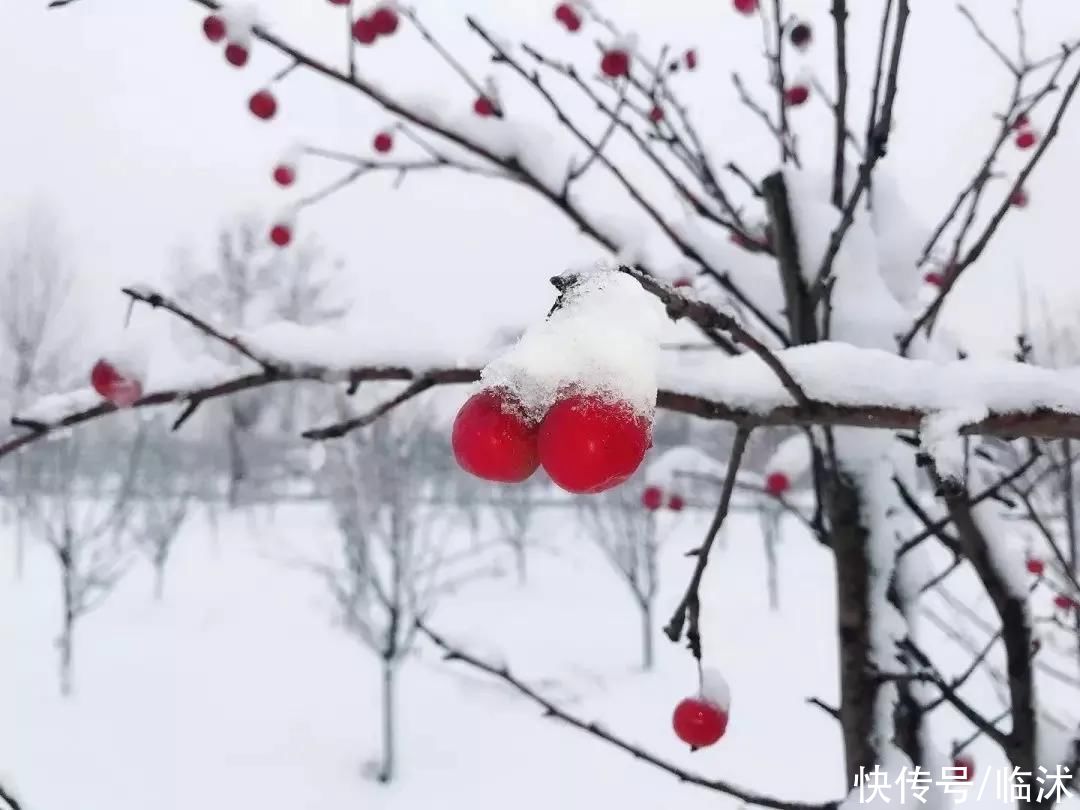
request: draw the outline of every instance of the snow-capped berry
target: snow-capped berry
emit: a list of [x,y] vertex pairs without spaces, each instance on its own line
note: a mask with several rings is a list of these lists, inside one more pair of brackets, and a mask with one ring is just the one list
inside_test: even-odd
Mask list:
[[668,508],[673,511],[681,511],[685,505],[685,499],[680,495],[676,494],[672,494],[668,501]]
[[1022,130],[1028,128],[1030,125],[1030,120],[1026,113],[1020,113],[1012,123],[1012,130]]
[[118,407],[128,407],[142,397],[142,386],[138,380],[124,374],[111,363],[104,359],[99,359],[92,368],[90,377],[92,386],[96,392],[109,402]]
[[648,117],[651,122],[658,123],[664,119],[664,110],[658,105],[654,105],[650,110]]
[[253,115],[263,120],[269,120],[277,113],[277,103],[273,94],[268,90],[263,89],[253,94],[249,100],[249,108]]
[[226,61],[236,67],[243,67],[248,62],[249,56],[249,52],[246,46],[233,42],[227,45],[224,52]]
[[1026,190],[1022,188],[1018,188],[1009,195],[1009,203],[1013,206],[1019,208],[1025,208],[1029,202],[1029,198]]
[[672,286],[675,288],[687,288],[692,287],[692,280],[686,277],[680,277],[674,281]]
[[659,486],[648,486],[643,490],[641,499],[643,507],[651,512],[657,510],[663,505],[663,493]]
[[287,225],[278,223],[272,226],[269,236],[272,243],[279,247],[286,247],[292,240],[292,229]]
[[561,3],[556,6],[554,13],[555,19],[565,27],[569,32],[576,32],[581,28],[582,22],[581,17],[571,3]]
[[801,50],[805,49],[811,44],[812,38],[812,31],[810,25],[804,22],[799,22],[792,27],[789,33],[790,42],[797,48]]
[[697,697],[691,697],[683,700],[677,705],[673,713],[672,724],[675,732],[679,739],[696,749],[712,745],[719,741],[725,733],[728,723],[727,713],[712,703]]
[[687,70],[692,70],[696,69],[698,62],[697,53],[695,49],[689,49],[685,52],[684,59]]
[[604,52],[601,61],[600,68],[602,73],[609,77],[614,78],[627,76],[629,72],[630,62],[630,57],[628,52],[619,48],[615,48]]
[[651,423],[623,402],[605,399],[595,395],[573,394],[556,402],[543,419],[538,436],[538,451],[541,464],[553,482],[566,491],[577,494],[590,494],[605,491],[625,481],[638,469],[651,443]]
[[353,37],[359,44],[370,45],[378,38],[378,32],[373,21],[370,17],[363,16],[355,19],[352,31]]
[[784,91],[784,101],[787,106],[800,106],[808,100],[810,91],[808,86],[803,84],[796,84],[791,86]]
[[516,397],[502,389],[486,389],[471,396],[458,412],[453,425],[451,443],[455,459],[460,467],[471,474],[482,479],[502,483],[519,483],[530,477],[539,465],[537,446],[537,427],[527,420]]
[[973,758],[965,754],[960,754],[953,759],[953,766],[956,770],[957,777],[961,781],[971,783],[974,778],[974,763]]
[[1023,129],[1016,134],[1014,141],[1016,146],[1020,149],[1025,150],[1030,148],[1036,144],[1038,137],[1036,133],[1029,129]]
[[212,42],[220,42],[226,36],[226,23],[222,18],[215,14],[211,14],[206,17],[203,22],[203,31],[208,40]]
[[747,16],[754,13],[758,10],[758,0],[733,0],[733,6],[736,11]]
[[1045,564],[1043,560],[1037,558],[1029,557],[1026,561],[1026,570],[1030,573],[1039,576],[1043,575],[1045,568]]
[[930,271],[925,274],[924,281],[927,283],[940,288],[944,283],[944,275],[936,271]]
[[480,96],[475,100],[473,107],[475,114],[481,117],[492,117],[495,113],[495,107],[491,99],[486,96]]
[[370,17],[371,23],[377,35],[384,36],[388,36],[394,34],[398,28],[399,24],[399,17],[398,12],[393,8],[385,5],[377,7]]
[[382,153],[386,153],[390,152],[393,146],[393,139],[391,134],[387,132],[380,132],[373,138],[373,147],[376,152]]
[[273,179],[279,185],[285,187],[292,185],[296,178],[295,166],[283,163],[276,166],[273,172]]
[[788,477],[785,473],[777,471],[771,473],[766,477],[765,488],[768,493],[774,496],[778,496],[787,491],[790,487],[790,481]]
[[1054,599],[1054,603],[1057,608],[1064,610],[1069,610],[1077,607],[1077,601],[1070,596],[1062,593],[1063,594],[1057,594]]

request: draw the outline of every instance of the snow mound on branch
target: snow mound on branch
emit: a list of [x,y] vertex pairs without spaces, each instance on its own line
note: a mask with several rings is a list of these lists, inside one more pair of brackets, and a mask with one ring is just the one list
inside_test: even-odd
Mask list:
[[703,668],[701,675],[701,683],[700,694],[702,698],[727,713],[730,711],[731,697],[730,687],[727,681],[718,670],[711,668]]
[[[873,405],[926,412],[947,411],[959,402],[983,406],[996,413],[1026,413],[1041,408],[1065,412],[1080,411],[1080,375],[1001,360],[968,360],[943,363],[903,358],[889,351],[860,348],[845,343],[821,342],[774,353],[810,397],[831,404],[860,407]],[[662,369],[661,387],[723,403],[729,407],[759,414],[796,403],[761,359],[749,354],[733,358],[719,357],[714,353],[686,352],[677,367]]]
[[963,479],[965,470],[965,442],[959,431],[965,426],[976,423],[988,417],[989,413],[985,405],[975,405],[968,407],[955,407],[933,413],[923,419],[920,429],[921,444],[923,448],[933,459],[939,474],[944,478],[958,481]]
[[225,24],[228,42],[247,47],[251,40],[253,28],[260,23],[257,9],[253,4],[247,3],[223,4],[217,13]]
[[789,437],[778,444],[765,466],[766,475],[775,472],[783,472],[790,481],[801,475],[810,467],[812,458],[809,440],[805,435],[800,433]]
[[615,270],[607,269],[586,273],[564,294],[562,304],[545,321],[529,329],[513,347],[491,362],[481,374],[485,386],[502,386],[514,391],[529,414],[539,418],[565,388],[626,402],[639,413],[650,416],[655,408],[659,359],[659,338],[666,323],[663,306],[631,277]]
[[918,261],[932,229],[920,222],[901,194],[899,186],[893,175],[883,170],[886,158],[875,166],[870,193],[873,203],[870,215],[872,227],[877,239],[877,255],[880,274],[897,301],[907,308],[915,307],[922,284],[921,274],[918,269]]
[[689,473],[691,478],[694,475],[724,477],[727,466],[698,448],[688,445],[681,445],[670,448],[654,459],[646,468],[645,479],[647,484],[658,486],[666,490],[675,489],[680,479],[680,473]]

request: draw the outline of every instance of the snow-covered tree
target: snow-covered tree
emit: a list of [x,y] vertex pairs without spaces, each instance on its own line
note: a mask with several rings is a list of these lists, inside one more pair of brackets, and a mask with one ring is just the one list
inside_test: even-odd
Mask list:
[[[328,8],[354,36],[345,60],[332,59],[284,26],[255,25],[252,16],[212,0],[188,0],[231,64],[244,66],[251,48],[281,59],[282,69],[245,101],[253,116],[276,125],[280,86],[301,72],[378,106],[395,120],[362,154],[306,146],[302,157],[341,163],[348,171],[271,227],[270,242],[286,246],[304,224],[295,215],[371,175],[455,171],[517,184],[597,246],[610,266],[558,274],[553,311],[508,350],[467,363],[457,351],[380,358],[367,344],[350,353],[320,332],[286,345],[143,291],[139,294],[243,358],[243,370],[147,393],[134,406],[198,403],[288,381],[357,387],[370,380],[407,380],[406,388],[369,412],[305,432],[313,441],[355,434],[396,407],[439,384],[484,383],[463,407],[453,431],[458,460],[471,473],[505,482],[525,481],[540,465],[564,489],[587,498],[629,479],[645,455],[656,407],[739,426],[719,501],[683,596],[664,630],[673,641],[687,641],[698,674],[706,639],[698,627],[703,573],[727,512],[748,438],[760,426],[811,426],[812,531],[835,558],[835,578],[819,587],[837,613],[838,706],[824,706],[838,722],[844,751],[833,797],[794,800],[799,785],[751,788],[686,770],[554,705],[513,675],[427,634],[455,658],[497,677],[566,723],[685,781],[760,806],[805,810],[854,805],[865,773],[911,768],[934,774],[951,754],[971,778],[966,746],[983,737],[1014,770],[1017,805],[1053,805],[1061,796],[1039,789],[1035,773],[1080,766],[1075,699],[1045,704],[1054,648],[1041,637],[1075,631],[1044,621],[1012,520],[1021,508],[1000,494],[1035,464],[1028,440],[1080,436],[1080,389],[1073,374],[1019,362],[976,362],[937,325],[958,284],[992,263],[1001,223],[1041,204],[1030,183],[1065,121],[1080,82],[1077,40],[1054,30],[1036,42],[1022,2],[1010,3],[1015,43],[997,43],[971,10],[959,9],[1009,85],[993,114],[986,144],[972,144],[970,181],[939,200],[935,226],[923,227],[892,166],[913,12],[909,0],[836,1],[803,18],[783,0],[731,0],[731,22],[760,28],[766,71],[760,82],[746,65],[734,72],[724,133],[703,133],[688,80],[708,51],[636,37],[592,1],[559,2],[554,19],[568,35],[560,50],[512,41],[475,16],[465,16],[479,59],[459,60],[414,10],[395,4]],[[400,81],[370,81],[355,59],[412,30],[461,81],[461,92],[434,104]],[[116,409],[76,397],[28,407],[0,455]],[[760,133],[752,163],[720,155],[736,112],[743,110]],[[848,12],[880,14],[870,64],[854,64]],[[968,665],[948,666],[925,641],[934,627],[973,651]],[[728,695],[699,679],[713,743],[723,734]],[[972,735],[950,746],[934,735],[934,716],[944,709],[971,725]],[[978,703],[965,688],[975,672],[994,676],[1006,710]],[[977,583],[985,597],[977,606],[958,602],[945,578],[961,575]],[[671,331],[697,347],[660,351]],[[702,105],[723,104],[716,83],[706,83]],[[705,744],[678,721],[675,732],[692,745]],[[907,117],[903,126],[922,126],[937,113]],[[629,209],[625,221],[611,214],[617,202]],[[488,64],[491,76],[467,67]]]

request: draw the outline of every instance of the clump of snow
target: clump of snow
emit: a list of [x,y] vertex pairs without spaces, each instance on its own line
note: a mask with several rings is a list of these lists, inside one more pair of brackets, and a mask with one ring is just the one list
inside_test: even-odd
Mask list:
[[70,415],[99,405],[102,401],[101,396],[91,388],[87,387],[73,391],[46,395],[24,408],[16,414],[17,418],[49,425],[57,423]]
[[985,404],[978,404],[967,407],[959,406],[931,413],[923,418],[920,428],[920,442],[923,449],[934,461],[938,472],[943,478],[956,481],[962,480],[965,472],[965,441],[959,432],[963,427],[980,422],[989,416],[989,411]]
[[258,24],[258,13],[255,5],[248,3],[237,3],[233,4],[222,5],[217,14],[225,24],[227,39],[231,43],[247,47],[251,40],[254,27]]
[[870,214],[873,230],[876,236],[878,265],[881,276],[897,300],[907,308],[914,306],[921,286],[921,275],[917,265],[922,249],[932,230],[920,221],[901,193],[899,185],[889,170],[887,157],[878,163],[874,171],[874,180],[869,193],[873,203]]
[[696,447],[688,445],[679,445],[669,449],[654,458],[646,467],[645,480],[647,484],[658,486],[666,490],[675,489],[680,473],[686,473],[722,477],[726,472],[726,465]]
[[1021,535],[1012,530],[1008,521],[1004,518],[999,505],[988,499],[974,505],[971,509],[972,518],[985,538],[990,559],[996,572],[1005,584],[1012,598],[1026,603],[1030,579],[1025,567],[1026,553]]
[[778,444],[765,466],[766,475],[775,472],[783,472],[790,481],[801,475],[810,467],[812,458],[810,443],[806,435],[800,433],[789,437]]
[[719,671],[713,668],[703,668],[701,672],[701,681],[700,696],[706,701],[719,708],[726,713],[730,711],[731,696],[730,687],[727,681]]
[[516,394],[531,417],[539,418],[564,390],[570,389],[626,402],[639,414],[651,416],[655,407],[659,358],[659,336],[667,321],[661,304],[628,275],[609,269],[585,274],[564,296],[563,304],[547,320],[527,330],[515,345],[488,364],[481,375],[484,385],[506,387]]

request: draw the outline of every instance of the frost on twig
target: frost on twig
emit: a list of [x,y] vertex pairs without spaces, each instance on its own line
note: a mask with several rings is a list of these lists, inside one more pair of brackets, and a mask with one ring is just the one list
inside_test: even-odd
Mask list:
[[951,480],[962,480],[965,476],[965,440],[961,433],[961,429],[981,421],[989,416],[989,410],[984,404],[963,408],[953,408],[929,413],[922,421],[920,428],[921,447],[934,461],[941,477]]

